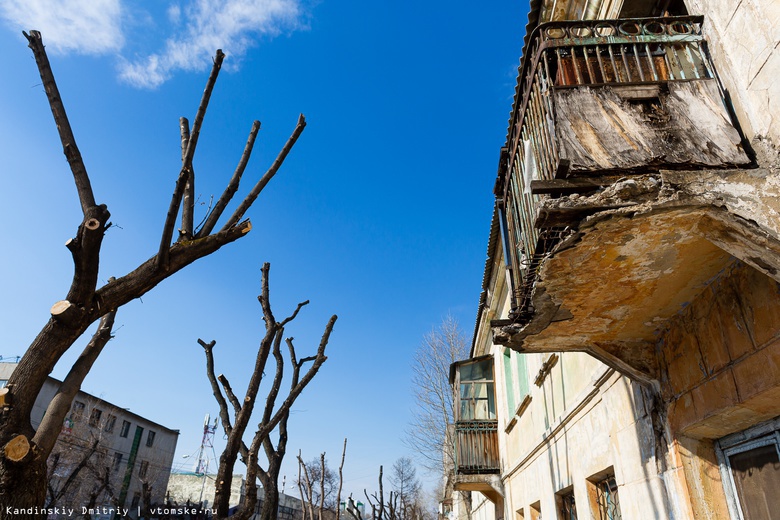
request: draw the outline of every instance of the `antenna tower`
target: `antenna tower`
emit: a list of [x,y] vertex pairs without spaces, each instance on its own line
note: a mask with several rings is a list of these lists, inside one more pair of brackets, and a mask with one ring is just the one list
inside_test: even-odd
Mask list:
[[199,451],[197,464],[194,472],[199,475],[204,475],[208,472],[209,460],[206,450],[209,448],[213,451],[213,440],[215,432],[217,428],[218,418],[214,419],[213,425],[210,424],[210,415],[206,414],[203,427],[203,435],[201,445]]

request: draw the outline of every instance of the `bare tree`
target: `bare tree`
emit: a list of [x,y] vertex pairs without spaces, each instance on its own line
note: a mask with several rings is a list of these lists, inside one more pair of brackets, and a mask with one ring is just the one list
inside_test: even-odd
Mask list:
[[[262,268],[262,291],[258,299],[261,304],[266,331],[258,349],[254,369],[243,401],[239,401],[226,377],[222,375],[215,376],[213,351],[216,341],[207,343],[199,338],[198,343],[205,349],[207,373],[215,397],[219,405],[220,416],[227,438],[226,446],[221,456],[216,481],[214,505],[217,518],[226,518],[228,514],[230,491],[234,466],[240,454],[247,467],[244,500],[232,517],[235,520],[247,520],[254,512],[257,504],[256,481],[259,477],[264,487],[264,497],[260,520],[271,520],[276,518],[279,497],[278,478],[287,443],[287,424],[292,405],[316,374],[326,360],[325,351],[337,316],[333,315],[328,322],[315,355],[298,359],[292,337],[286,338],[292,372],[289,389],[281,404],[277,404],[284,377],[285,361],[281,347],[286,325],[293,321],[308,301],[300,303],[291,315],[281,321],[277,321],[272,312],[269,296],[269,264],[265,263]],[[270,355],[275,359],[274,378],[266,398],[261,420],[249,446],[244,443],[243,437],[249,424]],[[258,457],[261,446],[264,450],[268,464],[267,468],[261,467]],[[272,434],[278,426],[278,438],[275,444],[272,438]],[[233,410],[235,420],[231,420],[228,400]],[[311,363],[303,375],[302,370],[307,363]]]
[[389,494],[387,501],[385,498],[383,476],[383,466],[380,466],[378,480],[378,490],[370,495],[364,489],[364,494],[371,509],[371,520],[398,520],[397,514],[398,508],[398,497],[392,490]]
[[339,467],[338,474],[338,488],[336,496],[336,520],[340,520],[341,497],[343,486],[343,471],[345,460],[347,444],[347,438],[345,438],[344,441],[341,460]]
[[469,354],[469,346],[466,336],[455,318],[448,314],[443,320],[441,324],[425,335],[414,356],[412,385],[416,402],[411,423],[406,432],[405,443],[420,456],[419,460],[426,469],[441,474],[453,465],[454,444],[453,433],[450,427],[454,420],[452,389],[449,383],[449,371],[452,363],[467,358]]
[[378,491],[371,494],[364,490],[368,504],[371,508],[370,520],[428,520],[431,516],[425,504],[425,499],[420,482],[416,475],[416,469],[412,460],[407,457],[401,457],[394,463],[389,479],[391,490],[386,495],[384,482],[383,467],[380,465],[378,483],[379,487]]
[[299,455],[299,466],[301,466],[303,477],[298,483],[299,488],[302,487],[304,495],[315,507],[316,516],[319,516],[320,503],[323,509],[335,510],[338,505],[336,496],[337,488],[339,484],[337,475],[330,467],[325,457],[325,452],[318,457],[306,462],[302,461]]
[[[177,178],[156,253],[127,274],[98,287],[98,268],[101,246],[105,231],[111,226],[106,205],[97,203],[86,168],[78,148],[39,32],[31,31],[26,37],[33,52],[64,151],[74,179],[83,216],[75,237],[65,244],[72,254],[74,270],[71,286],[65,298],[51,306],[51,316],[25,353],[8,382],[0,414],[0,510],[19,513],[14,518],[46,516],[28,512],[44,505],[46,498],[46,461],[54,445],[71,402],[102,348],[91,343],[73,366],[36,430],[31,425],[30,412],[46,378],[63,355],[91,324],[129,302],[142,296],[163,280],[195,261],[244,236],[251,228],[250,222],[244,219],[246,212],[277,171],[305,127],[302,114],[294,131],[272,164],[218,231],[214,230],[228,203],[237,189],[253,147],[260,123],[254,122],[243,155],[225,190],[199,230],[195,229],[192,202],[195,178],[192,163],[209,100],[225,55],[218,51],[192,127],[185,118],[180,121],[182,140],[182,165]],[[177,216],[184,204],[179,238],[173,237]]]
[[416,475],[416,469],[412,460],[408,457],[401,457],[394,463],[391,474],[388,480],[393,487],[395,494],[398,498],[397,517],[401,520],[414,520],[419,518],[421,509],[421,485],[419,480]]

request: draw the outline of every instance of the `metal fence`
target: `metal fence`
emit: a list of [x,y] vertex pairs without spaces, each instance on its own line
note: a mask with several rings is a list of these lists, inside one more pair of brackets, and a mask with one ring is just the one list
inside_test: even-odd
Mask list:
[[456,458],[455,463],[457,472],[461,474],[473,474],[498,473],[500,469],[497,429],[497,422],[459,422],[455,424],[456,438],[456,444],[455,448]]

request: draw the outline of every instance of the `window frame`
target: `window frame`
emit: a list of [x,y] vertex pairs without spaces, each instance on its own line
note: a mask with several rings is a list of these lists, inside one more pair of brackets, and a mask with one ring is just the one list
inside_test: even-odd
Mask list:
[[[497,423],[499,412],[496,401],[496,371],[495,360],[492,355],[486,355],[454,363],[451,368],[451,379],[456,396],[456,422],[466,422]],[[462,368],[476,364],[485,363],[490,367],[490,379],[462,380],[461,375]],[[486,406],[484,418],[477,417],[478,401],[485,401]],[[469,408],[473,417],[463,417],[463,405],[467,402],[474,403]],[[477,398],[474,389],[480,386],[484,386],[485,398]],[[464,397],[464,386],[468,386],[467,396]]]
[[94,407],[90,412],[90,414],[88,422],[89,426],[94,427],[99,427],[103,412],[100,408]]
[[121,466],[123,459],[123,453],[118,451],[114,453],[114,456],[112,464],[112,471],[114,472],[118,472]]
[[84,414],[86,408],[86,404],[82,401],[74,400],[71,410],[71,418],[73,422],[75,422],[82,418]]
[[[595,520],[622,520],[622,509],[620,506],[620,501],[619,484],[614,469],[614,465],[604,470],[593,475],[586,480],[591,517]],[[614,480],[614,492],[616,508],[618,517],[610,519],[609,511],[602,508],[601,494],[602,492],[601,487],[610,480]]]
[[106,421],[104,425],[103,430],[107,433],[113,433],[116,424],[117,416],[113,414],[108,414]]
[[[574,486],[570,486],[556,493],[556,503],[558,510],[558,517],[562,520],[578,520],[577,504],[574,492]],[[567,503],[570,503],[572,507],[566,510]]]
[[716,455],[719,465],[723,487],[731,520],[744,520],[743,509],[738,494],[731,465],[730,456],[738,454],[765,446],[774,445],[780,458],[780,417],[725,437],[716,441],[715,446]]

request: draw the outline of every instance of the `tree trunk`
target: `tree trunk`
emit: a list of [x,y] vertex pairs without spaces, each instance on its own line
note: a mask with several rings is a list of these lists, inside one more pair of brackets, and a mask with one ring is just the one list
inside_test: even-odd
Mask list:
[[259,520],[276,520],[278,512],[279,502],[279,494],[277,478],[272,478],[268,479],[264,479],[264,498]]
[[0,519],[25,520],[29,519],[44,520],[47,516],[42,506],[46,501],[47,471],[46,460],[39,456],[33,446],[30,453],[21,461],[17,463],[12,462],[4,457],[0,457],[0,474],[2,478],[0,482]]

